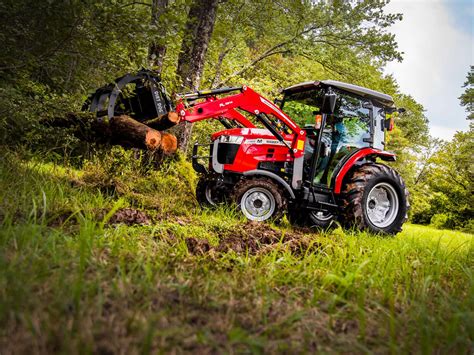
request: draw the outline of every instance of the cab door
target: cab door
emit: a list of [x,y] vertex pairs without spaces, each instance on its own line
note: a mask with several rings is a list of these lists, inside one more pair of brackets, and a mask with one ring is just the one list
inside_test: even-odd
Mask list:
[[320,154],[316,157],[315,170],[312,174],[312,183],[317,186],[324,187],[331,187],[331,183],[334,173],[338,171],[343,162],[344,158],[360,148],[369,147],[371,144],[371,120],[372,114],[371,103],[362,98],[339,91],[334,114],[327,115],[325,124],[320,133]]

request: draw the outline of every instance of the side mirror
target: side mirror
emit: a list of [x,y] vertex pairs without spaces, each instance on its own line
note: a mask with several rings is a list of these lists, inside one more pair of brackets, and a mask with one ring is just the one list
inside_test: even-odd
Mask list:
[[333,114],[335,110],[337,95],[333,92],[329,90],[325,95],[323,99],[323,105],[322,103],[321,113],[328,114]]
[[283,101],[282,99],[275,98],[273,101],[273,103],[279,107],[281,107],[281,105]]

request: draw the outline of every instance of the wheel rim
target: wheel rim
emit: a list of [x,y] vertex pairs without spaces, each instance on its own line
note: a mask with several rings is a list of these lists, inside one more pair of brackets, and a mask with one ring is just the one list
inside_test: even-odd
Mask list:
[[392,224],[395,220],[397,216],[399,207],[399,198],[393,186],[384,182],[376,185],[369,192],[366,203],[366,210],[368,218],[373,225],[379,228],[384,228]]
[[212,187],[210,183],[209,182],[206,186],[205,191],[205,197],[208,203],[213,206],[216,206],[216,202],[213,200],[212,195]]
[[256,221],[263,221],[269,218],[274,214],[276,207],[275,199],[272,193],[267,190],[263,188],[258,187],[254,187],[246,191],[242,197],[240,205],[243,213],[248,219]]
[[322,222],[326,222],[332,219],[333,217],[333,216],[330,212],[326,211],[327,212],[319,211],[311,211],[310,213],[312,217]]

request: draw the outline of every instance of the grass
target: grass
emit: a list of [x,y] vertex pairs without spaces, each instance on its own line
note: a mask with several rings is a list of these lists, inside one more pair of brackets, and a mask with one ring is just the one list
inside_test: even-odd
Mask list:
[[[329,233],[319,234],[306,230],[293,230],[285,223],[278,226],[247,223],[232,209],[200,211],[192,194],[195,177],[187,163],[180,159],[168,163],[159,171],[136,171],[136,167],[116,166],[116,161],[126,161],[127,157],[89,162],[80,170],[6,153],[0,164],[0,346],[2,353],[97,352],[293,352],[468,353],[473,351],[474,319],[474,244],[473,235],[408,224],[394,239],[337,229]],[[125,208],[144,211],[150,218],[149,224],[111,223],[113,216]],[[249,248],[235,248],[233,242],[243,239]]]

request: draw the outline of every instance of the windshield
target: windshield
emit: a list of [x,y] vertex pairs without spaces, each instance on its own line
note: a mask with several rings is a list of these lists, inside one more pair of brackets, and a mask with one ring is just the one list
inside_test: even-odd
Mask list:
[[321,109],[325,91],[323,88],[314,90],[299,92],[286,95],[283,101],[282,106],[283,111],[291,117],[296,123],[302,127],[315,124],[316,115],[320,115],[320,109]]

